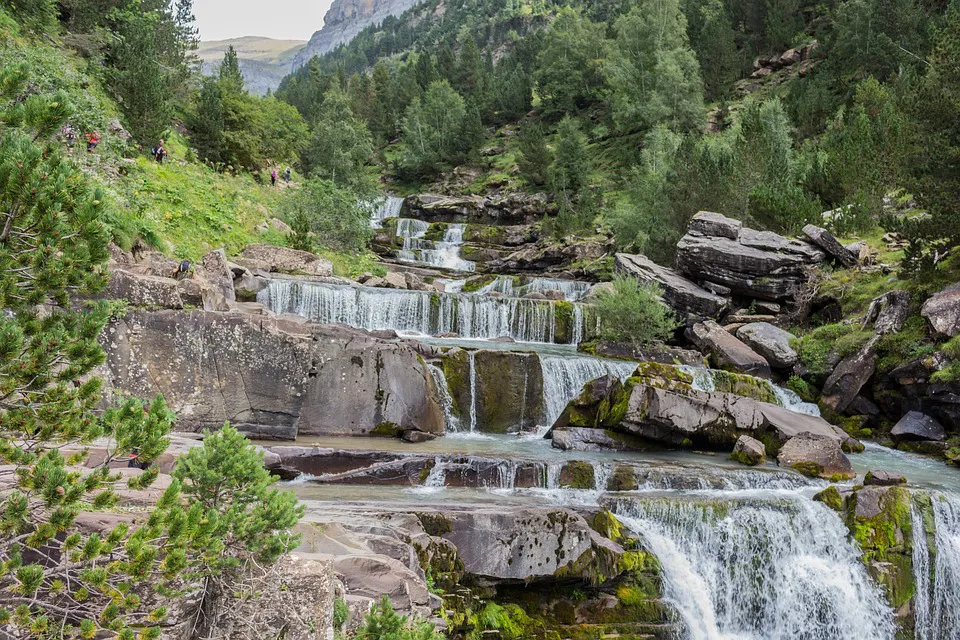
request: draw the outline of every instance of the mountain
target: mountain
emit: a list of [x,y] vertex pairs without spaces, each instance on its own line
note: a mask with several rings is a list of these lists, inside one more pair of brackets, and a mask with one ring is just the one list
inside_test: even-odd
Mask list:
[[212,73],[231,44],[237,52],[242,72],[249,90],[253,93],[262,95],[278,86],[282,78],[292,70],[295,57],[308,44],[301,40],[280,40],[255,36],[247,36],[233,39],[201,42],[197,53],[202,62],[204,73]]
[[333,50],[338,46],[349,42],[367,26],[378,24],[390,16],[398,16],[421,0],[334,0],[324,19],[324,25],[319,31],[315,32],[306,46],[298,52],[293,62],[294,69],[302,66],[314,56],[322,55]]

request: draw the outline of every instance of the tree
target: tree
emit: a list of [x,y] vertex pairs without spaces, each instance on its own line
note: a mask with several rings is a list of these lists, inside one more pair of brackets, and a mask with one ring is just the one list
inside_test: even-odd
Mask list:
[[469,114],[463,98],[445,81],[437,81],[429,86],[422,99],[416,99],[407,109],[403,119],[402,149],[400,163],[404,170],[421,175],[430,175],[461,161],[474,149],[468,147],[476,143],[476,119],[473,114]]
[[522,128],[519,134],[519,149],[518,166],[522,175],[526,181],[533,185],[540,186],[548,182],[548,172],[552,161],[552,157],[548,148],[542,127],[538,124],[531,124]]
[[708,0],[698,7],[701,21],[696,38],[690,38],[698,59],[706,98],[711,101],[723,98],[730,92],[732,85],[738,74],[739,62],[736,47],[735,34],[722,0]]
[[675,313],[662,302],[662,290],[652,284],[641,284],[634,278],[618,276],[614,278],[612,291],[602,293],[596,302],[595,308],[600,325],[600,334],[603,339],[615,342],[627,343],[640,347],[664,341],[670,337],[678,325]]
[[233,45],[229,45],[225,53],[218,72],[220,84],[224,91],[231,92],[241,92],[244,88],[244,81],[240,67],[238,57],[235,49]]
[[873,76],[882,81],[899,72],[904,67],[914,67],[919,65],[929,49],[928,22],[921,4],[913,0],[850,0],[837,7],[836,24],[829,47],[828,57],[832,66],[845,76],[852,76],[859,72]]
[[567,115],[559,124],[553,162],[550,168],[550,183],[558,205],[558,213],[556,219],[552,221],[551,230],[555,236],[562,237],[570,233],[584,229],[591,223],[600,206],[595,193],[588,190],[590,163],[587,150],[587,139],[585,134],[581,131],[579,121]]
[[379,602],[374,604],[366,618],[363,627],[358,634],[358,640],[442,640],[443,636],[434,631],[434,625],[410,620],[405,616],[401,616],[394,611],[388,596],[384,595]]
[[358,202],[357,196],[352,190],[339,186],[328,180],[314,178],[305,182],[301,188],[286,196],[282,204],[282,208],[294,231],[291,244],[296,248],[311,251],[319,241],[322,246],[345,251],[362,252],[370,235],[370,211],[368,207]]
[[558,118],[571,113],[598,100],[603,83],[601,69],[605,51],[604,25],[594,23],[572,8],[563,8],[551,23],[545,34],[543,45],[537,60],[535,76],[545,115]]
[[340,186],[346,186],[355,190],[359,198],[373,190],[367,175],[368,166],[373,162],[373,147],[370,134],[365,125],[353,116],[347,97],[336,87],[332,87],[325,96],[318,119],[315,123],[309,144],[302,154],[303,168],[307,173],[330,181]]
[[224,139],[225,117],[223,99],[218,79],[211,77],[205,77],[202,82],[195,109],[188,115],[186,123],[191,133],[191,143],[197,151],[200,158],[218,164],[226,161]]
[[489,87],[485,92],[487,121],[506,122],[518,119],[530,110],[532,102],[532,79],[520,63],[516,56],[510,55],[501,59],[494,69]]
[[661,123],[678,132],[698,130],[703,124],[703,92],[698,63],[689,45],[686,29],[686,21],[677,0],[640,0],[634,9],[616,22],[617,37],[606,70],[608,82],[612,88],[611,102],[613,119],[619,129],[627,133],[644,132]]
[[375,98],[374,118],[370,122],[371,132],[380,140],[390,139],[396,132],[397,126],[396,97],[392,79],[384,62],[380,59],[374,67],[372,75]]
[[479,48],[476,41],[472,35],[465,32],[457,59],[456,68],[456,81],[453,85],[461,95],[468,97],[482,90],[483,86],[483,72]]

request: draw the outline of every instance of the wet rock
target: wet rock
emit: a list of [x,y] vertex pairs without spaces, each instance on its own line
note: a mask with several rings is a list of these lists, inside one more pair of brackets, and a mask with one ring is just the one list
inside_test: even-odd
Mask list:
[[773,366],[779,368],[790,368],[797,363],[798,355],[790,344],[796,339],[794,335],[768,322],[746,324],[737,330],[736,336],[749,347],[762,356]]
[[648,444],[637,438],[632,438],[626,434],[598,428],[555,428],[550,433],[553,447],[559,449],[567,451],[644,451],[650,448]]
[[823,228],[812,224],[808,224],[803,227],[802,231],[810,240],[846,267],[854,267],[857,263],[857,259],[855,255],[844,247],[830,232]]
[[662,289],[664,301],[672,308],[683,316],[689,315],[712,318],[721,314],[728,304],[728,300],[709,292],[671,270],[656,264],[644,256],[618,253],[615,259],[615,270],[619,273],[633,277],[641,282],[658,284]]
[[587,382],[578,396],[569,402],[553,426],[553,428],[575,427],[606,428],[618,425],[625,415],[630,391],[624,388],[619,378],[612,375],[606,375],[597,379]]
[[763,377],[769,377],[771,373],[769,364],[766,359],[754,351],[743,342],[712,321],[706,321],[692,326],[691,332],[694,342],[704,351],[708,353],[718,368],[743,372]]
[[949,337],[960,335],[960,283],[956,283],[944,289],[925,301],[921,309],[921,315],[928,320],[935,331],[939,334]]
[[818,477],[834,481],[853,478],[855,474],[849,459],[844,454],[837,440],[823,435],[804,432],[790,439],[781,447],[777,455],[778,462],[781,466],[791,468],[809,477]]
[[111,298],[125,300],[131,305],[137,307],[147,307],[173,309],[182,309],[184,304],[177,281],[171,278],[135,274],[122,270],[116,270],[111,273],[106,295]]
[[672,364],[676,363],[698,367],[705,367],[705,358],[699,351],[663,345],[655,345],[640,347],[631,344],[617,343],[601,340],[590,345],[589,352],[596,356],[629,360],[637,362],[651,362],[667,364]]
[[766,453],[764,444],[758,440],[749,436],[741,435],[737,440],[730,458],[747,466],[755,466],[764,462],[766,457]]
[[238,262],[249,268],[252,266],[264,268],[271,272],[317,276],[333,276],[333,267],[331,262],[311,253],[285,247],[261,244],[251,244],[244,248],[241,254],[241,258]]
[[872,470],[867,472],[864,479],[864,485],[871,486],[893,486],[907,483],[906,477],[902,473],[885,470]]
[[918,411],[910,411],[898,421],[891,431],[891,436],[898,441],[916,441],[920,440],[935,441],[943,441],[946,437],[945,429],[939,422],[927,415]]
[[875,372],[877,358],[876,353],[876,344],[879,338],[875,335],[855,353],[842,360],[835,368],[823,386],[820,400],[821,406],[825,407],[835,413],[841,413],[846,410]]
[[409,196],[404,200],[403,215],[431,221],[485,223],[501,225],[508,224],[514,225],[535,222],[556,212],[556,204],[545,194],[535,194],[513,193],[485,196],[450,196],[424,193]]
[[586,273],[586,267],[582,265],[596,261],[608,255],[613,248],[612,240],[580,240],[566,239],[561,241],[553,242],[542,240],[533,245],[529,245],[501,259],[488,262],[490,272],[533,272],[537,275],[564,270],[573,272],[566,275],[573,277]]
[[437,438],[438,434],[431,433],[415,430],[405,430],[400,438],[406,442],[413,443],[421,443],[430,441]]
[[443,431],[443,414],[428,371],[415,351],[403,343],[377,340],[365,332],[338,325],[316,325],[292,318],[204,312],[136,312],[110,323],[100,338],[108,357],[101,374],[112,389],[139,397],[152,397],[161,392],[178,418],[178,430],[218,429],[226,420],[247,433],[264,437],[292,438],[297,435],[318,434],[366,435],[386,420],[407,429],[438,433]]

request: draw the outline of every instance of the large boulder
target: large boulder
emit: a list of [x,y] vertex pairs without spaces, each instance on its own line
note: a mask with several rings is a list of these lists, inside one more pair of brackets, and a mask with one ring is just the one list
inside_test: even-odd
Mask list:
[[698,281],[710,282],[725,286],[735,293],[752,298],[774,301],[791,299],[807,279],[807,269],[824,261],[823,251],[808,243],[788,239],[771,232],[754,230],[738,226],[737,222],[714,213],[702,212],[694,216],[687,234],[677,244],[677,264],[681,272]]
[[556,212],[556,204],[545,194],[510,193],[484,196],[453,196],[424,193],[408,196],[404,201],[402,214],[432,221],[486,223],[501,225],[534,222]]
[[662,289],[664,301],[672,308],[683,316],[688,315],[713,318],[719,316],[726,308],[729,301],[704,289],[670,269],[658,265],[644,256],[618,253],[615,259],[615,271],[621,274],[631,276],[642,282],[658,284]]
[[648,444],[637,438],[610,430],[594,428],[555,428],[550,431],[549,437],[554,448],[569,451],[643,451],[650,448]]
[[852,267],[857,264],[857,257],[850,251],[843,246],[830,232],[823,228],[812,224],[808,224],[803,227],[802,231],[810,240],[845,266]]
[[820,400],[821,406],[835,413],[840,413],[846,410],[875,372],[877,359],[876,350],[876,344],[879,338],[875,336],[869,340],[856,352],[842,360],[835,368],[823,386]]
[[771,373],[769,364],[767,360],[744,343],[715,322],[708,320],[694,325],[691,330],[693,341],[705,352],[709,353],[716,366],[721,369],[731,370],[769,378]]
[[340,325],[314,325],[298,319],[240,314],[165,311],[161,312],[136,312],[110,323],[100,338],[108,356],[102,375],[114,391],[141,397],[152,397],[161,393],[178,417],[177,428],[186,431],[218,428],[228,421],[247,433],[270,438],[293,438],[299,435],[324,434],[366,435],[384,424],[436,433],[443,432],[444,417],[428,370],[414,349],[401,343],[379,340],[365,332]]
[[333,275],[333,267],[330,261],[308,252],[289,248],[262,244],[251,244],[243,249],[239,262],[249,268],[257,267],[272,272],[301,275],[328,277]]
[[777,455],[778,462],[781,466],[791,468],[807,476],[823,478],[833,481],[855,478],[855,473],[849,460],[843,452],[837,440],[820,434],[804,432],[788,440],[780,449]]
[[798,355],[790,344],[796,339],[794,335],[772,324],[765,322],[743,324],[736,332],[736,336],[749,347],[762,356],[774,367],[784,369],[793,367],[798,362]]
[[218,297],[221,297],[228,302],[234,302],[236,298],[234,287],[234,274],[223,250],[219,249],[206,254],[194,267],[194,277],[212,289]]
[[926,300],[921,309],[921,315],[926,318],[937,333],[949,337],[960,335],[960,283],[956,283],[942,290]]
[[927,415],[918,411],[909,411],[896,424],[891,431],[891,436],[898,441],[943,441],[946,437],[946,432],[943,426],[934,419]]
[[864,324],[874,323],[874,332],[879,335],[884,335],[899,332],[903,327],[909,314],[910,294],[907,290],[892,290],[872,300],[867,312]]
[[569,402],[554,424],[554,428],[576,427],[607,428],[617,425],[624,417],[630,392],[624,388],[619,378],[609,374],[586,383],[579,395]]
[[756,439],[746,435],[741,435],[736,442],[730,458],[747,466],[755,466],[765,462],[766,453],[764,444]]
[[172,309],[182,309],[184,304],[177,281],[171,278],[148,275],[142,275],[118,269],[111,272],[106,294],[109,298],[126,300],[133,307],[146,307]]

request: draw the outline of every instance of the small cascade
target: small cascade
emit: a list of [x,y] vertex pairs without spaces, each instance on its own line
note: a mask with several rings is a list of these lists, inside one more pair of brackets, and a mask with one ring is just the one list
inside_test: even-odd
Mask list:
[[530,293],[541,293],[549,291],[559,291],[564,294],[564,299],[568,301],[578,301],[593,284],[588,282],[551,278],[544,278],[536,277],[519,279],[524,284],[517,284],[518,277],[510,276],[499,276],[488,284],[478,289],[475,293],[482,294],[493,292],[498,292],[507,296],[520,297]]
[[453,399],[450,393],[446,378],[442,368],[433,364],[428,364],[427,366],[438,392],[440,402],[444,412],[446,432],[457,432],[460,428],[460,424],[458,418],[454,415],[453,406]]
[[370,226],[373,228],[382,228],[382,223],[385,219],[398,217],[405,199],[393,196],[387,196],[377,202],[372,208]]
[[602,463],[593,464],[595,491],[606,492],[609,482],[614,470],[613,465]]
[[[260,292],[257,299],[274,313],[295,313],[320,323],[341,323],[368,330],[392,329],[401,332],[423,335],[454,333],[463,338],[487,339],[508,336],[518,341],[548,343],[554,340],[557,318],[555,301],[481,297],[463,294],[428,292],[313,283],[273,279],[269,287]],[[569,333],[573,337],[579,333],[574,327]]]
[[[759,383],[769,387],[777,399],[779,405],[792,412],[819,417],[820,411],[817,404],[805,402],[794,391],[776,385],[765,379],[755,378]],[[677,365],[678,370],[691,375],[693,378],[692,389],[712,393],[717,391],[713,370],[687,365]]]
[[716,392],[716,386],[712,370],[699,367],[695,367],[688,365],[678,365],[677,368],[680,371],[689,375],[693,378],[692,388],[696,390],[711,393]]
[[803,401],[798,394],[791,390],[780,386],[771,384],[778,400],[781,406],[793,412],[818,417],[821,415],[819,407],[816,403],[812,403]]
[[636,370],[636,363],[614,360],[575,356],[557,356],[541,354],[540,359],[543,379],[545,412],[544,426],[551,426],[561,414],[568,403],[578,395],[586,383],[607,374],[614,375],[624,381]]
[[924,520],[914,504],[912,511],[914,576],[916,580],[916,594],[914,602],[916,619],[916,640],[960,640],[960,497],[941,494],[932,494],[931,501],[935,531],[933,537],[934,547],[932,555],[928,546]]
[[424,241],[422,240],[429,228],[429,224],[418,219],[400,218],[397,223],[397,237],[402,238],[403,244],[397,255],[399,260],[411,262],[419,262],[418,258],[423,249]]
[[477,415],[476,406],[477,388],[476,373],[475,356],[476,352],[469,349],[468,353],[470,396],[470,407],[469,411],[470,433],[476,432],[476,423]]
[[475,263],[461,258],[460,251],[463,244],[463,236],[466,228],[465,224],[448,224],[442,241],[425,240],[431,224],[417,219],[401,218],[397,224],[397,237],[402,238],[403,244],[396,257],[400,260],[431,267],[466,272],[475,271]]
[[420,493],[435,493],[441,491],[445,488],[445,480],[446,464],[439,456],[435,458],[434,463],[421,486],[413,488],[412,491]]
[[663,572],[665,598],[679,614],[688,640],[723,640],[743,638],[753,640],[891,640],[894,636],[893,616],[878,586],[871,581],[841,520],[826,507],[797,494],[772,501],[620,500],[615,509],[625,525],[644,540],[647,548],[657,556]]

